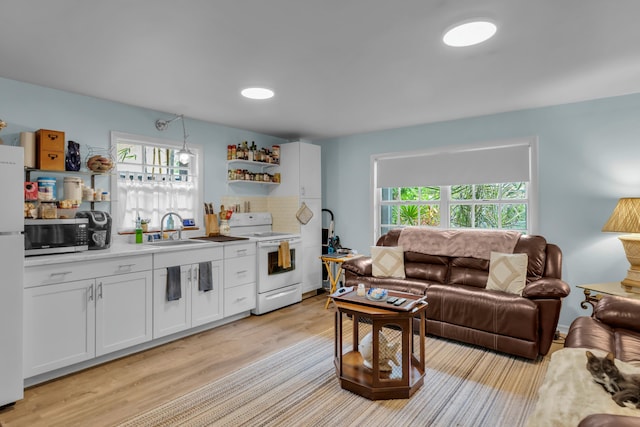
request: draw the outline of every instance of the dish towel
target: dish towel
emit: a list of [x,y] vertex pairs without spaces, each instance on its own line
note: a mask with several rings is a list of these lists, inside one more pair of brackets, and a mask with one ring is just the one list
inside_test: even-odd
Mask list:
[[198,290],[205,292],[213,290],[213,282],[211,266],[211,262],[200,262],[199,265],[199,275]]
[[282,269],[287,269],[291,268],[291,261],[290,250],[288,241],[281,241],[279,245],[278,254],[278,266],[284,268]]
[[167,301],[173,301],[181,299],[181,271],[180,266],[175,266],[173,267],[167,267],[167,274],[166,295]]

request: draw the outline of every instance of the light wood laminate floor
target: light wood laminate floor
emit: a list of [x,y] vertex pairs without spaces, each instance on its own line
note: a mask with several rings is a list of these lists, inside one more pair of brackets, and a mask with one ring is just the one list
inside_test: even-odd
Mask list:
[[13,407],[0,412],[0,427],[71,426],[110,426],[186,393],[290,345],[333,327],[333,308],[325,310],[326,294],[306,299],[300,303],[260,316],[253,316],[195,335],[48,382],[25,390],[25,397]]
[[[25,390],[25,397],[13,407],[0,412],[0,427],[73,426],[111,426],[130,417],[151,409],[195,389],[281,349],[333,327],[333,306],[325,310],[326,294],[321,294],[291,306],[260,316],[253,316],[195,335],[48,382]],[[549,355],[562,347],[562,339],[553,344]]]

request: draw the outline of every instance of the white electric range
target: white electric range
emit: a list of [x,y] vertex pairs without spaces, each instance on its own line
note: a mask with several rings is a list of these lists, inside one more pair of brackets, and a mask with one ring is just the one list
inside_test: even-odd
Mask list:
[[[257,302],[253,314],[262,314],[302,301],[301,236],[297,234],[278,232],[272,231],[272,215],[266,211],[257,213],[234,213],[229,221],[230,231],[231,236],[249,237],[256,241],[257,249],[256,263],[257,273]],[[289,248],[288,260],[281,248]]]

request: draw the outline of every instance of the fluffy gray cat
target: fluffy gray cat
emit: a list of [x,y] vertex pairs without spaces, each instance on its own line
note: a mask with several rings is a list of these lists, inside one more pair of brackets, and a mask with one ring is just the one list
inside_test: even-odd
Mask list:
[[598,357],[589,351],[586,351],[587,361],[587,368],[596,382],[602,385],[604,389],[612,395],[612,399],[621,407],[627,406],[640,408],[640,375],[624,375],[617,367],[614,362],[614,355],[610,352],[604,357]]

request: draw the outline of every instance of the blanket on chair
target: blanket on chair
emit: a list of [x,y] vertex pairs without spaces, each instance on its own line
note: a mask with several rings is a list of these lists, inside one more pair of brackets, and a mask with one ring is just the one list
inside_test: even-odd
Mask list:
[[[587,359],[585,353],[587,349],[577,348],[564,348],[553,353],[543,382],[538,392],[538,401],[534,410],[529,416],[527,427],[576,426],[582,419],[591,414],[602,413],[635,416],[640,417],[640,409],[635,409],[618,406],[602,386],[595,382],[586,367]],[[615,359],[615,363],[621,372],[628,374],[636,374],[640,373],[639,367]],[[605,356],[605,352],[597,350],[588,350],[600,357]]]
[[398,246],[402,246],[403,250],[413,252],[434,255],[458,257],[468,257],[489,260],[491,252],[512,253],[522,233],[514,231],[490,230],[448,230],[418,227],[408,227],[401,230],[398,240]]

